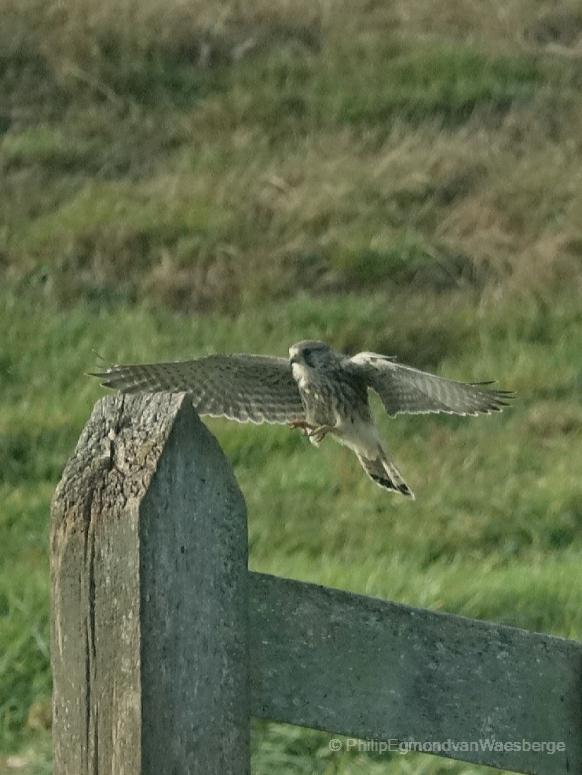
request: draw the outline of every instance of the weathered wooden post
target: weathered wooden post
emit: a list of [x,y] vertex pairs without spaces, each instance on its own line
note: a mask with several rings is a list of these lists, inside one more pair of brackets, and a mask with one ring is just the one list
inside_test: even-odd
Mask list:
[[55,775],[242,775],[249,772],[249,709],[247,611],[247,540],[244,502],[230,468],[214,438],[199,421],[186,396],[161,394],[146,396],[115,396],[99,401],[64,472],[53,502],[52,545],[52,664],[54,680],[54,735]]

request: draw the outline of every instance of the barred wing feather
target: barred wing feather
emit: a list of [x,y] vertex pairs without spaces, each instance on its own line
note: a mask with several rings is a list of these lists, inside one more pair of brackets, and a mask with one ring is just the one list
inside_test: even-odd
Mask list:
[[188,392],[192,397],[194,406],[201,415],[222,416],[241,422],[266,423],[286,423],[297,418],[304,419],[304,410],[298,389],[292,375],[288,359],[256,355],[236,354],[232,355],[213,355],[195,360],[137,365],[116,365],[104,371],[91,374],[100,379],[103,386],[117,389],[125,393],[150,392]]
[[465,383],[443,378],[396,362],[391,358],[377,353],[359,353],[347,362],[367,379],[369,385],[380,397],[387,412],[392,415],[400,413],[444,413],[466,415],[488,414],[502,409],[514,395],[511,391],[498,390],[487,387],[491,382],[473,383]]

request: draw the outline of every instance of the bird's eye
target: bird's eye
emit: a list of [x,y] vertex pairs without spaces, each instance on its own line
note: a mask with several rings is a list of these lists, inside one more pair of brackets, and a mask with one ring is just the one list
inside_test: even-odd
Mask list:
[[313,350],[311,349],[307,349],[303,350],[303,359],[306,364],[310,367],[313,367],[313,363],[311,359],[311,354],[312,356]]

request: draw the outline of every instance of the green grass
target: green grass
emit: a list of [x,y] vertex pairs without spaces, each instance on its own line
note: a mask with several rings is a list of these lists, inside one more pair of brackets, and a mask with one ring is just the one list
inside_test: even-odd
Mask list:
[[[495,377],[520,396],[509,412],[491,418],[403,417],[392,422],[379,411],[381,429],[418,498],[414,503],[387,496],[364,478],[348,452],[329,441],[318,451],[287,429],[208,423],[230,458],[248,503],[252,568],[418,605],[581,639],[582,459],[582,355],[582,231],[580,61],[574,54],[582,28],[580,10],[567,0],[431,3],[304,3],[189,4],[144,0],[125,2],[0,0],[0,391],[0,772],[50,773],[48,635],[48,507],[55,485],[100,389],[82,374],[97,363],[93,349],[112,362],[183,358],[219,350],[285,354],[291,341],[320,337],[349,352],[366,349],[395,354],[404,362],[470,381]],[[252,735],[255,773],[338,775],[388,773],[476,775],[485,769],[428,757],[329,752],[329,734],[258,722]]]
[[[387,496],[364,478],[347,451],[330,443],[317,450],[284,428],[234,426],[222,421],[208,421],[232,461],[249,507],[251,568],[414,604],[571,637],[582,637],[582,621],[578,604],[582,591],[578,559],[582,543],[582,490],[579,479],[582,418],[575,392],[582,365],[576,344],[582,332],[582,317],[576,297],[563,297],[559,316],[534,301],[525,306],[491,304],[475,314],[475,298],[458,291],[432,320],[444,350],[449,342],[451,356],[439,358],[441,372],[470,379],[497,376],[520,393],[514,408],[498,417],[471,419],[417,417],[380,420],[383,431],[418,498],[414,503]],[[4,332],[0,434],[2,515],[0,533],[5,560],[0,578],[1,653],[1,738],[6,749],[43,744],[49,689],[46,543],[49,499],[61,468],[100,389],[82,373],[95,364],[94,347],[108,360],[138,360],[185,357],[213,350],[249,350],[284,353],[287,342],[317,333],[350,348],[355,336],[364,348],[377,341],[389,352],[423,350],[423,339],[432,335],[427,311],[423,329],[405,325],[411,312],[406,294],[395,294],[388,309],[381,295],[297,299],[240,313],[235,322],[219,314],[191,317],[143,306],[104,308],[95,305],[60,310],[54,306],[36,307],[5,295],[1,323]],[[330,755],[327,735],[258,724],[254,738],[256,771],[306,772],[372,772],[386,764],[364,754]],[[480,769],[410,758],[418,772],[476,772]],[[462,344],[457,343],[457,320],[469,319]],[[390,345],[391,330],[408,337]],[[400,756],[389,767],[400,767]]]

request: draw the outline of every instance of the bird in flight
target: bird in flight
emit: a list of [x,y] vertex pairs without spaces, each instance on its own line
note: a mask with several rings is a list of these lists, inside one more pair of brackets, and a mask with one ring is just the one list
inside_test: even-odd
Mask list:
[[244,354],[217,354],[193,360],[150,364],[118,365],[90,375],[100,378],[102,385],[125,393],[154,392],[185,392],[191,395],[194,407],[199,414],[228,418],[240,422],[285,424],[300,429],[317,447],[328,434],[353,451],[367,475],[381,488],[414,497],[381,440],[369,406],[369,390],[377,393],[389,415],[401,413],[444,413],[462,415],[487,414],[501,410],[514,395],[511,391],[492,389],[491,382],[465,383],[447,379],[398,363],[394,357],[370,352],[361,352],[351,357],[335,351],[322,341],[303,341],[289,347],[289,358]]

